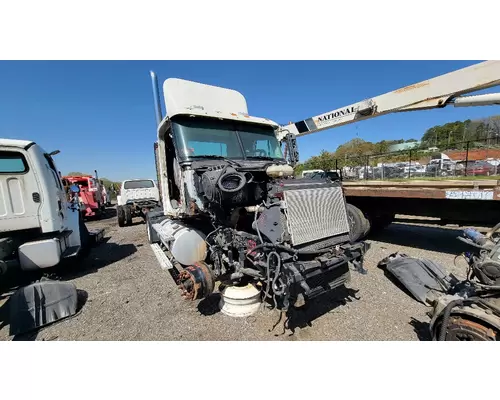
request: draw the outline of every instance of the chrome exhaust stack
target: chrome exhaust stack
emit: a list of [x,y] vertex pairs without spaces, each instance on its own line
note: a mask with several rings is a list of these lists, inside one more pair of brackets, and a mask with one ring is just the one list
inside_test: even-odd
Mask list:
[[151,79],[152,83],[153,95],[155,110],[157,127],[159,126],[163,118],[162,115],[161,105],[160,98],[158,83],[157,77],[155,72],[151,71],[150,70]]

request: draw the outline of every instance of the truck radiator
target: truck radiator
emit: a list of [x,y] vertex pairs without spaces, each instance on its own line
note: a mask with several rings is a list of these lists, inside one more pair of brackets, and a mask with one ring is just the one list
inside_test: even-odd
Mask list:
[[349,226],[344,198],[341,187],[328,187],[288,190],[284,191],[284,199],[286,203],[287,223],[287,227],[291,237],[292,244],[296,246],[339,236],[344,237],[349,234]]

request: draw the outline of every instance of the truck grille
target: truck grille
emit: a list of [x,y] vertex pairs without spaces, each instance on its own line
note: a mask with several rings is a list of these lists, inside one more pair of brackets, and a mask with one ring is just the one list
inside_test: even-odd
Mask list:
[[325,187],[321,188],[314,188],[291,190],[284,191],[284,197],[287,207],[287,225],[293,246],[316,241],[322,239],[339,235],[344,235],[349,233],[349,226],[344,199],[341,187]]

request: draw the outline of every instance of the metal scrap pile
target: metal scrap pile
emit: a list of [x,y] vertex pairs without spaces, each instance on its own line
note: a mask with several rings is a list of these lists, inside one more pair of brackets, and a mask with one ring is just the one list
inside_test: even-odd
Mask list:
[[458,239],[469,245],[473,250],[466,252],[462,254],[467,262],[468,268],[466,279],[460,280],[451,274],[447,274],[441,266],[430,260],[413,258],[405,254],[395,253],[384,259],[379,263],[379,267],[383,268],[390,274],[403,284],[413,297],[423,304],[434,307],[430,313],[431,321],[429,327],[432,339],[440,341],[460,340],[469,341],[495,341],[500,339],[500,237],[494,235],[500,227],[500,223],[484,235],[473,229],[465,229]]

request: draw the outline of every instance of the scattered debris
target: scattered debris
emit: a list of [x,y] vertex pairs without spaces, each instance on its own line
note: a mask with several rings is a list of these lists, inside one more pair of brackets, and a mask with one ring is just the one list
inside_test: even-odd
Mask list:
[[399,281],[418,301],[433,307],[429,329],[432,339],[442,341],[460,340],[469,341],[496,341],[500,339],[500,261],[500,239],[492,237],[500,227],[500,222],[485,235],[468,227],[458,239],[472,247],[476,251],[468,251],[463,254],[468,266],[467,277],[461,281],[451,274],[446,274],[445,269],[433,261],[426,259],[413,258],[405,254],[394,253],[380,261],[379,267],[383,268]]

